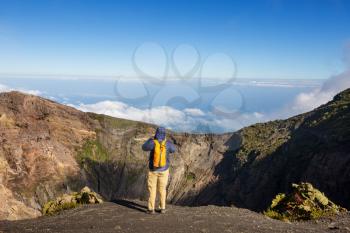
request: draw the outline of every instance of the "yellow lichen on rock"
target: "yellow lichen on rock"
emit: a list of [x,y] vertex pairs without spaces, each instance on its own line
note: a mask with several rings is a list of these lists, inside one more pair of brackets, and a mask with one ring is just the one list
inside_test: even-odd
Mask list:
[[64,194],[56,199],[48,202],[43,206],[42,211],[43,215],[51,215],[56,214],[64,210],[74,208],[82,204],[98,204],[103,203],[103,201],[101,197],[96,193],[92,191],[87,187],[85,187],[79,192],[74,192],[70,194]]
[[317,189],[313,187],[310,183],[301,183],[299,184],[292,184],[292,192],[288,194],[279,194],[273,199],[271,204],[269,208],[264,212],[264,215],[276,219],[284,221],[290,221],[307,220],[316,219],[320,217],[326,216],[330,216],[340,212],[347,211],[347,210],[337,205],[332,202],[321,192]]

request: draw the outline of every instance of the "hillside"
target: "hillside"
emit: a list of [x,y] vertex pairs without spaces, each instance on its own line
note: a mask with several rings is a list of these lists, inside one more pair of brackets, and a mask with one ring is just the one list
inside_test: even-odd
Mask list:
[[[232,205],[257,210],[265,209],[276,193],[287,191],[291,182],[307,181],[324,192],[336,203],[349,208],[350,190],[346,188],[350,185],[350,94],[349,89],[336,96],[334,100],[308,113],[296,116],[289,119],[257,124],[244,128],[238,132],[219,135],[205,134],[170,133],[169,138],[174,141],[178,151],[172,159],[171,176],[169,186],[168,201],[174,204],[195,206],[211,204],[222,205]],[[21,219],[39,216],[41,207],[47,201],[63,193],[72,191],[88,185],[108,200],[127,198],[144,200],[146,196],[145,187],[147,164],[147,153],[141,151],[141,144],[154,133],[155,126],[153,125],[84,112],[37,97],[16,92],[0,93],[0,219]]]
[[258,124],[245,128],[238,132],[242,140],[239,148],[234,154],[230,168],[222,173],[224,177],[219,183],[218,193],[222,193],[227,202],[239,206],[256,210],[265,209],[271,199],[276,193],[289,191],[290,184],[302,181],[311,183],[326,194],[332,200],[346,208],[350,208],[350,189],[347,188],[350,184],[350,91],[349,89],[334,97],[333,101],[321,106],[313,111],[284,120]]

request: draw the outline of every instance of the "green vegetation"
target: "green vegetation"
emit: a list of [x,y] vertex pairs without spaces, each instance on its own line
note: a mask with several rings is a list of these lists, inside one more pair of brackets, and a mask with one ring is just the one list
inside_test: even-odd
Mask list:
[[[240,149],[236,152],[236,157],[244,163],[250,161],[263,158],[268,155],[273,154],[278,148],[289,140],[294,134],[301,125],[303,130],[298,132],[298,136],[302,137],[307,134],[327,136],[336,138],[336,142],[343,141],[348,137],[348,135],[350,124],[344,124],[344,122],[350,122],[349,106],[350,102],[350,89],[337,94],[332,101],[308,113],[300,115],[281,121],[280,120],[264,123],[260,123],[241,129],[241,138],[242,140]],[[313,132],[313,130],[317,130],[317,132]],[[313,150],[313,144],[311,148]],[[309,143],[311,145],[310,140]]]
[[256,124],[246,128],[242,129],[241,134],[241,138],[242,140],[240,149],[237,152],[236,156],[244,163],[248,161],[252,161],[256,159],[260,159],[274,152],[283,144],[290,139],[290,133],[291,133],[289,125],[295,124],[293,119],[286,123],[279,121],[275,121],[266,123],[262,123]]
[[186,174],[186,180],[188,181],[192,181],[196,179],[196,175],[192,172],[190,172]]
[[90,140],[86,142],[83,147],[78,153],[78,154],[77,158],[79,163],[82,164],[88,159],[95,162],[105,162],[109,160],[109,155],[107,151],[103,146],[98,140]]
[[334,97],[332,101],[326,104],[321,106],[312,112],[314,113],[307,125],[311,127],[316,127],[326,122],[328,124],[336,124],[333,119],[340,119],[346,117],[346,115],[349,111],[350,97],[350,89],[349,89],[340,93]]
[[116,118],[109,116],[100,114],[90,113],[89,112],[89,116],[99,121],[101,125],[109,126],[109,127],[121,129],[128,129],[128,128],[137,126],[139,124],[146,124],[140,122],[129,120],[124,119]]
[[42,209],[43,216],[44,215],[52,215],[57,214],[64,210],[75,208],[83,204],[95,204],[104,203],[97,193],[91,191],[88,187],[84,187],[80,192],[75,192],[71,194],[65,194],[55,200],[50,201],[45,204]]
[[78,207],[79,204],[72,202],[66,203],[62,203],[58,204],[54,201],[49,201],[49,202],[45,204],[42,210],[43,215],[54,215],[59,213],[65,210],[72,209]]
[[290,221],[307,220],[316,219],[325,216],[330,216],[340,212],[347,210],[338,206],[332,202],[321,192],[315,188],[309,183],[301,183],[299,184],[292,184],[292,192],[289,194],[278,194],[272,201],[270,206],[264,213],[267,217],[284,221]]

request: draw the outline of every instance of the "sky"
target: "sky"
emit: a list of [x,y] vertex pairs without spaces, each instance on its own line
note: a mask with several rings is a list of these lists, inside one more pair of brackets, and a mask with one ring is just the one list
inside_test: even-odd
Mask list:
[[229,132],[259,122],[281,119],[309,111],[331,100],[338,93],[350,87],[350,0],[249,0],[245,1],[171,0],[127,1],[103,0],[0,0],[0,92],[19,91],[41,96],[83,111],[92,112],[123,118],[153,123],[176,131],[189,132]]
[[[208,1],[204,0],[180,1],[139,1],[49,0],[0,0],[0,74],[58,75],[105,76],[122,76],[128,78],[146,74],[152,76],[176,76],[180,74],[215,77],[230,77],[233,71],[235,76],[243,78],[306,79],[325,79],[346,69],[342,61],[344,48],[350,39],[350,0],[312,0]],[[191,74],[191,67],[195,68]]]

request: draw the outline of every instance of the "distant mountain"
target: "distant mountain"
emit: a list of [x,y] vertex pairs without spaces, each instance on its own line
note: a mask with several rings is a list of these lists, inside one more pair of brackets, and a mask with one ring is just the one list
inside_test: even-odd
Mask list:
[[[168,200],[174,204],[191,205],[203,205],[207,204],[232,205],[257,210],[265,209],[276,193],[287,191],[291,182],[307,181],[325,193],[332,201],[345,207],[350,207],[350,163],[350,88],[336,96],[334,100],[310,112],[284,120],[252,125],[234,133],[220,134],[193,134],[169,132],[169,138],[174,141],[178,151],[172,157],[171,175],[168,190]],[[79,189],[85,185],[89,186],[108,200],[124,197],[145,199],[147,195],[145,187],[148,154],[141,150],[142,143],[153,134],[156,126],[144,123],[115,118],[91,113],[84,113],[72,108],[38,97],[17,92],[0,93],[0,202],[3,206],[0,210],[0,219],[20,219],[39,216],[41,207],[46,202],[66,192]]]

